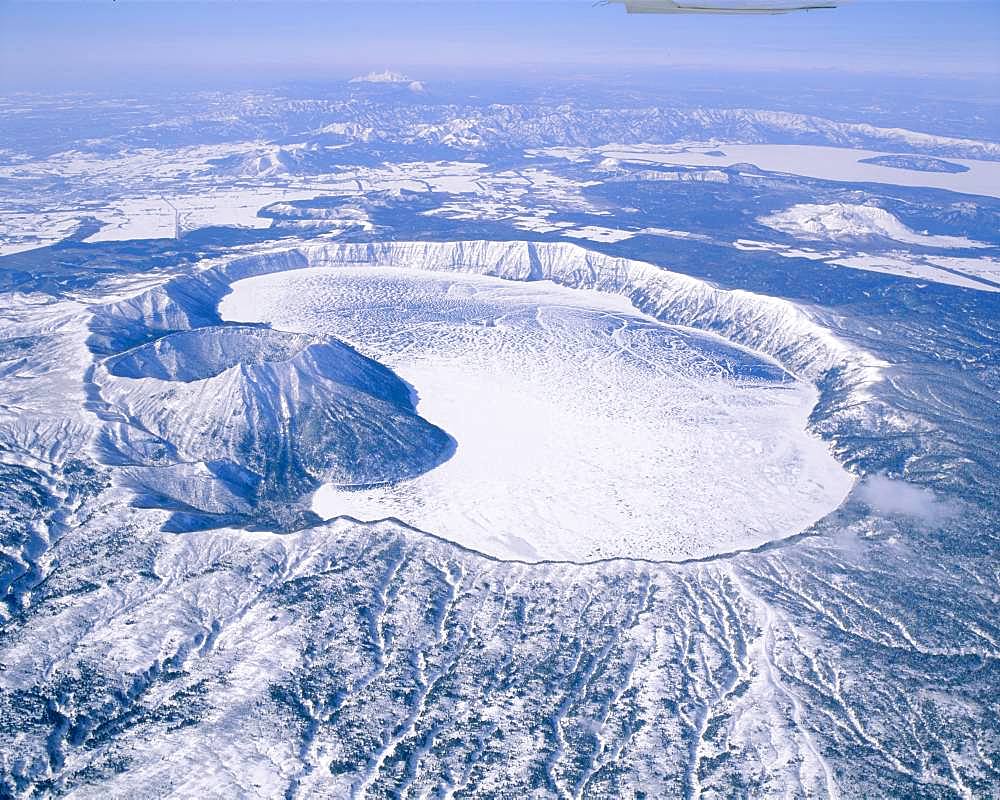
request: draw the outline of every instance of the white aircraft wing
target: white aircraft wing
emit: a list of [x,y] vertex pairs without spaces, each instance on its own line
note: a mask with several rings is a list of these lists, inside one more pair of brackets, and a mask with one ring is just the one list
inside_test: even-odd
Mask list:
[[815,0],[815,2],[806,2],[791,0],[606,0],[610,3],[624,4],[628,13],[674,14],[781,14],[798,11],[836,8],[838,3],[834,0]]

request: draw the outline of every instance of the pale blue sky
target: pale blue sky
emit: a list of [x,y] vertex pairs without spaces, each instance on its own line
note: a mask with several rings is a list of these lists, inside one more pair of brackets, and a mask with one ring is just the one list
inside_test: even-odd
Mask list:
[[622,6],[595,7],[587,0],[519,0],[447,2],[428,0],[225,1],[81,0],[74,2],[0,0],[0,77],[5,89],[43,85],[72,86],[137,79],[222,80],[333,79],[387,66],[408,71],[419,77],[463,76],[473,72],[506,74],[583,67],[691,66],[727,70],[769,69],[788,70],[828,69],[913,75],[1000,74],[1000,0],[857,0],[838,9],[774,17],[667,16],[626,15]]

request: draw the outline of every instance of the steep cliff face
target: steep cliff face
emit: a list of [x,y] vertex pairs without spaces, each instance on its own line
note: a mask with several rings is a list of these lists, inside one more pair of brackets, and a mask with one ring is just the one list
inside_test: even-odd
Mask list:
[[834,368],[850,371],[858,381],[875,380],[880,363],[859,349],[839,340],[800,307],[782,300],[741,291],[725,291],[705,282],[642,262],[609,256],[567,243],[543,243],[474,241],[441,243],[417,242],[323,244],[236,260],[218,269],[229,281],[304,266],[378,265],[481,274],[517,281],[546,280],[574,288],[592,289],[626,296],[638,310],[663,321],[710,331],[778,359],[787,369],[808,380],[817,381]]
[[608,256],[568,243],[467,241],[463,242],[391,242],[322,244],[274,250],[236,259],[99,309],[92,320],[90,345],[97,353],[110,354],[125,349],[125,345],[147,340],[163,333],[219,323],[214,307],[232,282],[249,277],[305,267],[334,267],[348,265],[405,266],[424,270],[466,272],[520,281],[551,280],[567,287],[592,289],[623,295],[639,310],[664,321],[712,331],[778,359],[787,368],[805,379],[819,380],[834,367],[851,371],[860,380],[876,379],[879,363],[864,352],[836,338],[803,308],[777,298],[716,288],[707,282],[638,261]]

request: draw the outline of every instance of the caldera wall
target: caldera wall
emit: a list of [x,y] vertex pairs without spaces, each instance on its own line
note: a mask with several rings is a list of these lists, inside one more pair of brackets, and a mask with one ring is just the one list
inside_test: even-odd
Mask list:
[[[809,426],[828,441],[841,462],[849,466],[858,457],[844,441],[887,423],[872,398],[871,388],[879,382],[883,364],[862,350],[835,336],[817,320],[819,313],[777,298],[718,288],[706,282],[641,262],[609,256],[569,244],[470,241],[452,242],[321,243],[265,251],[214,266],[96,310],[92,326],[91,348],[99,355],[111,357],[180,330],[225,328],[216,307],[232,283],[245,278],[307,267],[334,269],[347,266],[396,266],[431,271],[486,275],[514,281],[549,280],[567,287],[595,290],[625,296],[637,310],[661,321],[711,332],[773,358],[797,378],[813,383],[821,394]],[[249,467],[255,475],[270,474],[271,466],[257,463]],[[299,484],[304,492],[315,484],[315,475]],[[267,391],[266,383],[255,382],[255,392]],[[246,519],[245,508],[241,505],[241,519]],[[110,331],[126,331],[113,337]]]

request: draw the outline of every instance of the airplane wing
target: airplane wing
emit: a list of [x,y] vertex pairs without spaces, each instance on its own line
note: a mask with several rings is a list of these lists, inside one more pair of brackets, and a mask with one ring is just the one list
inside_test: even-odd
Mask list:
[[784,14],[789,12],[836,8],[838,3],[833,0],[817,0],[813,3],[790,0],[607,0],[607,3],[624,4],[628,13],[669,14]]

